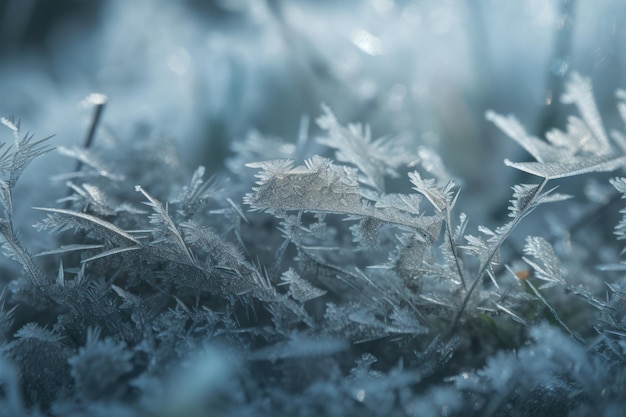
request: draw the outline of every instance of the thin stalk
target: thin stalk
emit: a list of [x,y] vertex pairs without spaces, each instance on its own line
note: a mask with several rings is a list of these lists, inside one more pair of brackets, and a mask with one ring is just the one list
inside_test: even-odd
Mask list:
[[446,208],[445,212],[446,220],[446,232],[455,263],[459,277],[460,277],[464,290],[467,290],[467,286],[464,273],[462,268],[460,262],[458,251],[455,243],[453,239],[451,227],[451,216],[450,209]]
[[13,232],[11,225],[7,223],[6,227],[3,227],[1,232],[6,244],[10,249],[12,254],[18,262],[20,262],[35,285],[41,286],[45,281],[45,276],[39,267],[34,262],[31,255],[26,251]]
[[466,308],[473,293],[492,262],[502,244],[508,237],[513,229],[518,225],[521,220],[533,210],[538,196],[545,187],[549,180],[548,178],[544,178],[533,194],[530,201],[522,211],[509,223],[509,227],[501,234],[498,236],[498,240],[492,244],[490,252],[486,260],[480,268],[476,277],[470,287],[454,320],[451,330],[451,334],[453,334],[457,327],[461,317]]
[[[88,130],[83,145],[85,149],[89,149],[93,143],[96,131],[101,119],[108,98],[102,94],[91,94],[86,99],[87,103],[93,104],[94,108]],[[83,166],[83,162],[78,160],[74,172],[79,172]],[[65,208],[68,209],[71,207],[71,200],[67,200]],[[71,196],[71,188],[68,191],[67,197]]]
[[554,309],[542,295],[539,291],[530,281],[526,281],[525,283],[532,291],[535,295],[544,305],[550,312],[556,321],[569,333],[571,337],[580,342],[583,343],[585,342],[577,335],[563,322]]

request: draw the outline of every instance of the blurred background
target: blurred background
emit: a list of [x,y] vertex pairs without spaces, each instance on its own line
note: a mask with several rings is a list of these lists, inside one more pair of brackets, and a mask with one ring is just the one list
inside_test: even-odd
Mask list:
[[[213,173],[222,170],[232,142],[242,140],[251,131],[295,142],[303,117],[310,117],[309,135],[314,138],[321,103],[328,104],[342,123],[359,122],[370,124],[373,136],[409,135],[417,146],[425,144],[438,150],[449,171],[463,182],[463,198],[471,202],[478,212],[492,213],[490,207],[504,209],[517,173],[502,164],[504,156],[519,161],[528,156],[483,118],[486,110],[515,114],[532,134],[540,136],[551,127],[565,128],[566,116],[575,111],[559,101],[563,84],[574,70],[592,79],[598,105],[608,128],[622,128],[613,97],[617,88],[626,88],[626,2],[615,0],[578,1],[574,0],[206,0],[169,1],[165,0],[0,0],[0,115],[15,115],[27,130],[39,137],[55,134],[54,145],[81,145],[92,112],[80,104],[89,93],[98,92],[109,96],[103,125],[117,136],[131,140],[138,135],[166,135],[175,139],[184,166],[190,171],[202,163]],[[41,181],[41,171],[52,173],[67,161],[47,157],[37,163],[30,181]]]

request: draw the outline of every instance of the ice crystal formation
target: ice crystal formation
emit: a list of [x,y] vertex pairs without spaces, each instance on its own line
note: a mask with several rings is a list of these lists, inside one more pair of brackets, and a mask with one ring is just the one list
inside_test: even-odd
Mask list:
[[[0,313],[0,416],[172,415],[369,415],[373,416],[478,415],[619,415],[626,405],[624,396],[626,343],[624,262],[616,258],[597,267],[579,262],[580,253],[594,250],[569,227],[587,216],[584,203],[567,218],[550,216],[583,197],[556,191],[564,177],[588,178],[603,172],[620,170],[626,162],[626,142],[622,133],[605,131],[587,79],[574,73],[565,87],[564,102],[574,104],[580,116],[570,116],[565,131],[551,129],[544,140],[529,135],[515,118],[488,111],[486,117],[535,158],[530,162],[504,162],[529,176],[511,190],[507,218],[498,226],[474,226],[465,211],[462,187],[447,174],[434,149],[411,146],[392,137],[376,139],[366,125],[344,124],[324,105],[313,129],[294,147],[256,133],[233,145],[232,173],[208,178],[203,166],[179,183],[180,165],[166,139],[116,141],[112,144],[58,149],[62,156],[78,161],[77,169],[60,176],[69,191],[47,207],[36,207],[38,233],[51,232],[57,245],[34,254],[14,226],[13,192],[24,169],[35,158],[44,158],[55,141],[23,133],[16,119],[3,119],[0,189],[5,274]],[[543,235],[527,235],[524,223],[536,216],[549,219]],[[626,180],[617,172],[606,184],[626,196]],[[626,217],[615,224],[616,254],[626,234]],[[386,191],[390,177],[406,183],[407,192]],[[616,94],[624,122],[625,93]],[[316,142],[318,154],[304,155],[310,141]]]

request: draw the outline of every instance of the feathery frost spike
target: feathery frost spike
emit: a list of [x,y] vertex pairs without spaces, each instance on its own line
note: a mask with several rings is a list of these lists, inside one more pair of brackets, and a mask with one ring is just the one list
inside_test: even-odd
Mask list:
[[538,288],[547,288],[559,284],[565,284],[565,280],[562,277],[559,265],[559,261],[553,248],[544,238],[540,237],[527,236],[524,251],[525,256],[521,258],[533,268],[536,277],[547,282]]
[[247,167],[252,168],[261,169],[255,174],[255,178],[259,178],[258,185],[263,185],[267,181],[276,176],[289,172],[292,168],[295,162],[294,160],[286,159],[274,159],[276,160],[271,160],[256,162],[251,162],[246,164]]
[[529,135],[527,133],[519,121],[514,116],[502,116],[490,110],[485,113],[486,119],[494,124],[507,135],[514,140],[535,158],[539,162],[554,162],[560,160],[564,155],[563,150],[556,148],[537,138]]
[[325,295],[328,292],[313,286],[309,282],[302,278],[300,276],[296,271],[290,268],[281,275],[282,281],[289,285],[289,293],[296,301],[305,302]]
[[567,122],[567,128],[565,132],[558,129],[552,129],[546,133],[546,139],[555,146],[559,147],[571,155],[577,154],[594,155],[605,155],[611,153],[611,148],[605,146],[593,139],[593,134],[585,122],[577,116],[569,116]]
[[37,253],[33,257],[47,256],[48,255],[63,254],[76,251],[95,249],[99,249],[105,246],[104,245],[98,244],[90,245],[92,244],[71,244],[69,245],[63,245],[55,249],[50,250]]
[[381,208],[385,209],[389,208],[403,211],[420,216],[420,205],[422,198],[420,194],[383,194],[380,198],[376,200],[375,205],[376,208]]
[[338,161],[352,164],[360,170],[359,181],[363,184],[373,188],[379,192],[384,192],[384,175],[397,176],[397,169],[407,165],[420,157],[401,140],[392,140],[384,137],[372,141],[370,129],[359,124],[350,124],[346,127],[340,125],[335,116],[327,106],[323,105],[324,114],[317,119],[318,126],[327,132],[328,136],[319,138],[318,142],[335,150],[335,156]]
[[[609,180],[611,184],[617,191],[621,193],[626,194],[626,177],[617,177]],[[626,198],[626,196],[622,196],[622,199]]]
[[21,327],[15,334],[15,337],[19,339],[29,339],[31,338],[54,343],[61,341],[63,338],[62,336],[44,327],[39,326],[37,323],[31,322]]
[[563,201],[572,197],[569,195],[552,192],[558,187],[555,187],[536,196],[538,185],[524,184],[513,185],[513,198],[509,200],[510,204],[508,208],[509,212],[509,217],[517,218],[519,216],[523,217],[527,212],[540,204]]
[[98,254],[88,258],[82,260],[81,262],[84,263],[90,262],[95,260],[114,255],[126,252],[138,250],[143,248],[140,246],[132,246],[129,247],[116,248],[102,252]]
[[3,117],[0,118],[0,123],[12,130],[16,138],[19,138],[20,127],[20,123],[15,121],[12,117],[9,118]]
[[597,147],[596,152],[600,154],[607,154],[611,152],[611,146],[609,142],[600,117],[592,92],[592,87],[589,78],[583,77],[577,72],[573,73],[570,81],[566,83],[565,92],[560,100],[567,104],[575,104],[581,114],[582,118],[592,134],[592,137],[587,139],[595,140]]
[[94,216],[90,215],[86,213],[78,212],[70,210],[54,208],[34,207],[32,209],[55,213],[78,218],[85,220],[110,231],[138,245],[141,245],[141,243],[128,233],[111,223]]
[[56,283],[59,286],[63,287],[65,284],[64,269],[62,260],[61,258],[59,265],[59,266]]
[[122,175],[114,173],[114,169],[107,166],[107,164],[99,160],[97,156],[90,150],[76,147],[70,148],[60,146],[57,151],[61,154],[75,159],[86,166],[94,170],[100,176],[116,181],[122,181],[126,178]]
[[189,185],[183,187],[180,193],[173,202],[181,205],[180,213],[187,217],[191,217],[205,206],[210,201],[216,199],[217,194],[221,192],[225,181],[213,176],[205,181],[204,177],[206,170],[204,166],[199,166],[195,171],[190,181]]
[[452,188],[455,186],[453,181],[448,182],[445,186],[441,187],[437,185],[435,179],[423,179],[417,170],[408,174],[411,182],[414,185],[413,189],[424,195],[431,203],[436,208],[438,212],[442,212],[450,208],[453,199]]
[[[614,229],[614,233],[617,237],[618,240],[626,240],[626,208],[619,211],[623,216]],[[611,184],[615,187],[617,191],[623,194],[621,198],[624,199],[626,198],[626,177],[618,177],[609,180]],[[623,249],[622,253],[625,251]]]
[[191,264],[195,263],[195,258],[185,243],[184,239],[171,218],[167,210],[167,205],[164,207],[162,203],[145,191],[140,185],[136,185],[135,190],[143,195],[149,201],[143,204],[145,204],[152,208],[154,212],[150,217],[150,223],[161,229],[176,245],[181,253],[185,255],[187,259]]

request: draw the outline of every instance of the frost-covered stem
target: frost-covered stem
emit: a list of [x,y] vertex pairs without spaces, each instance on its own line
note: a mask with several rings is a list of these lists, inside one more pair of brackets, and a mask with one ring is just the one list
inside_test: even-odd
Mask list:
[[104,96],[98,95],[98,99],[95,103],[94,110],[91,121],[90,125],[85,141],[84,148],[90,148],[93,142],[93,138],[95,137],[95,132],[98,126],[104,109],[106,104],[106,99]]
[[[107,100],[106,96],[99,94],[92,94],[86,99],[90,102],[94,104],[94,109],[86,136],[84,142],[84,148],[89,149],[93,142],[97,128],[100,122]],[[83,167],[83,162],[78,159],[74,171],[79,172]],[[65,206],[68,210],[71,206],[71,200],[68,200]],[[72,192],[71,188],[68,190],[67,197],[71,196]]]
[[571,337],[580,342],[584,341],[577,335],[563,322],[554,309],[542,295],[536,287],[529,281],[525,281],[525,282],[535,295],[545,306],[550,312],[556,321],[569,333]]
[[[87,99],[94,104],[94,109],[91,120],[89,128],[87,134],[85,138],[84,145],[85,149],[89,149],[92,145],[96,130],[100,122],[106,103],[106,96],[99,94],[93,94]],[[78,161],[75,171],[77,172],[80,171],[83,165],[82,161]]]
[[467,286],[464,274],[460,262],[458,251],[455,243],[454,243],[451,226],[451,216],[450,209],[446,207],[445,213],[447,225],[446,223],[446,233],[448,237],[449,242],[451,251],[453,255],[458,274],[461,280],[464,290],[467,290]]
[[167,206],[163,208],[162,204],[148,193],[140,186],[136,184],[135,190],[143,195],[150,203],[149,205],[153,208],[156,214],[166,225],[167,230],[170,232],[176,245],[185,256],[190,264],[195,264],[195,257],[189,248],[185,243],[183,238],[175,224],[168,213]]
[[461,306],[455,318],[451,330],[453,334],[457,327],[461,317],[466,308],[471,296],[489,267],[493,259],[496,255],[503,242],[507,239],[511,232],[519,223],[534,207],[537,198],[550,179],[547,178],[543,178],[541,183],[537,187],[528,203],[517,215],[510,223],[508,227],[498,236],[498,240],[491,245],[490,252],[486,259],[482,264],[477,275],[466,294]]
[[[316,264],[320,267],[324,268],[337,273],[339,277],[343,275],[351,277],[356,280],[358,277],[352,273],[349,272],[339,267],[323,261],[319,259],[312,254],[307,251],[305,247],[301,245],[294,242],[302,254],[304,254],[308,259]],[[347,281],[342,279],[343,282],[354,290],[358,290],[358,288],[352,284]]]
[[13,232],[11,225],[5,225],[7,226],[2,228],[1,232],[6,244],[15,258],[20,262],[35,285],[42,285],[45,281],[45,277],[43,273],[36,265],[33,260],[31,255],[25,250]]

